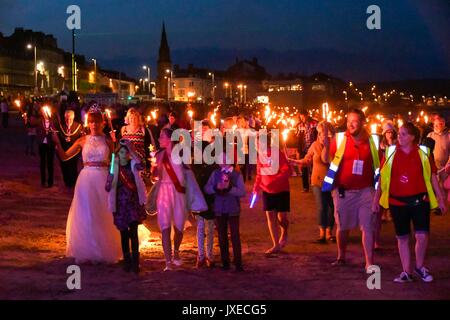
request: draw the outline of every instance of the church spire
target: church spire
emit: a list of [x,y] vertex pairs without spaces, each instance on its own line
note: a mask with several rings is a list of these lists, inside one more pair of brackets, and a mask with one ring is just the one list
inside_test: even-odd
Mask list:
[[173,76],[173,73],[168,74],[167,70],[172,70],[172,64],[170,54],[170,49],[168,44],[166,32],[165,27],[165,23],[163,22],[162,26],[161,41],[159,49],[159,54],[157,67],[158,73],[156,84],[156,94],[158,98],[166,99],[170,99],[169,89],[172,80],[169,78]]
[[166,62],[171,63],[170,53],[170,49],[168,44],[166,32],[165,27],[165,23],[163,22],[162,26],[161,43],[160,41],[159,55],[158,62]]

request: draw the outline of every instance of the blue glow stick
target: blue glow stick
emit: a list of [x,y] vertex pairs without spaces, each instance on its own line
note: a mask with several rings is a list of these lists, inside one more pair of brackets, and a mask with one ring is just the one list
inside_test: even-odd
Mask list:
[[113,175],[114,173],[114,167],[115,157],[115,153],[112,153],[111,161],[110,170],[110,174]]
[[257,198],[257,193],[254,192],[252,196],[251,202],[250,204],[250,208],[253,208]]

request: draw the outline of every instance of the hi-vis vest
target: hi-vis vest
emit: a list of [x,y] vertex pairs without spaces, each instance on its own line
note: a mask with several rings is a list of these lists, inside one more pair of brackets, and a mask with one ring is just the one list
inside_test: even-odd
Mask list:
[[[346,140],[345,132],[341,132],[336,134],[336,153],[334,158],[330,164],[328,171],[323,183],[322,190],[323,192],[332,191],[333,187],[334,180],[345,152]],[[369,143],[373,162],[374,170],[374,176],[375,188],[377,188],[379,178],[380,170],[380,162],[378,153],[379,143],[379,137],[375,135],[369,135]]]
[[[387,150],[386,161],[381,171],[381,190],[380,205],[384,208],[389,208],[389,194],[391,178],[391,174],[394,156],[395,155],[396,145],[390,146]],[[427,191],[431,209],[438,207],[438,203],[432,187],[431,180],[431,166],[429,160],[430,149],[425,146],[420,145],[419,148],[419,155],[421,160],[423,171],[423,175]]]

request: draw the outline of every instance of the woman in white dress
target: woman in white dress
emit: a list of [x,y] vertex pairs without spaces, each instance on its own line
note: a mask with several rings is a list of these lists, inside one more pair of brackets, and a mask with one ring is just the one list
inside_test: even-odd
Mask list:
[[75,186],[74,195],[69,212],[66,229],[66,256],[75,258],[76,263],[91,262],[116,263],[121,256],[120,235],[113,223],[113,216],[108,207],[108,194],[105,189],[108,173],[108,168],[113,147],[112,141],[103,134],[103,120],[101,110],[97,107],[91,107],[88,113],[88,121],[90,134],[79,139],[65,152],[56,141],[58,155],[64,161],[70,159],[81,151],[84,166],[80,173]]

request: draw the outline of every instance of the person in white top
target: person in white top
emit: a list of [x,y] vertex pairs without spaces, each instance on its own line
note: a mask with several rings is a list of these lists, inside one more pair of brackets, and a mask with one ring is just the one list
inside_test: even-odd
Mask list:
[[[158,215],[158,222],[162,235],[162,242],[166,265],[163,271],[168,271],[172,270],[174,266],[182,266],[182,261],[179,254],[179,250],[183,237],[184,226],[187,218],[186,201],[186,195],[185,183],[182,164],[175,164],[172,159],[172,151],[173,143],[171,139],[173,131],[168,128],[162,129],[159,141],[162,150],[156,154],[156,162],[152,169],[152,176],[158,179],[160,184],[156,202]],[[172,225],[174,230],[173,246],[174,250],[172,256],[172,250],[171,233]]]
[[114,226],[112,213],[108,206],[108,194],[105,188],[108,176],[108,167],[110,163],[110,156],[113,151],[113,144],[111,139],[103,134],[103,121],[102,114],[99,108],[94,105],[87,114],[90,134],[79,138],[68,150],[64,151],[56,134],[52,137],[56,144],[59,157],[64,161],[73,157],[81,151],[84,166],[80,173],[75,186],[74,195],[69,212],[66,229],[66,256],[75,258],[76,263],[92,262],[97,263],[116,263],[121,255],[120,233]]

